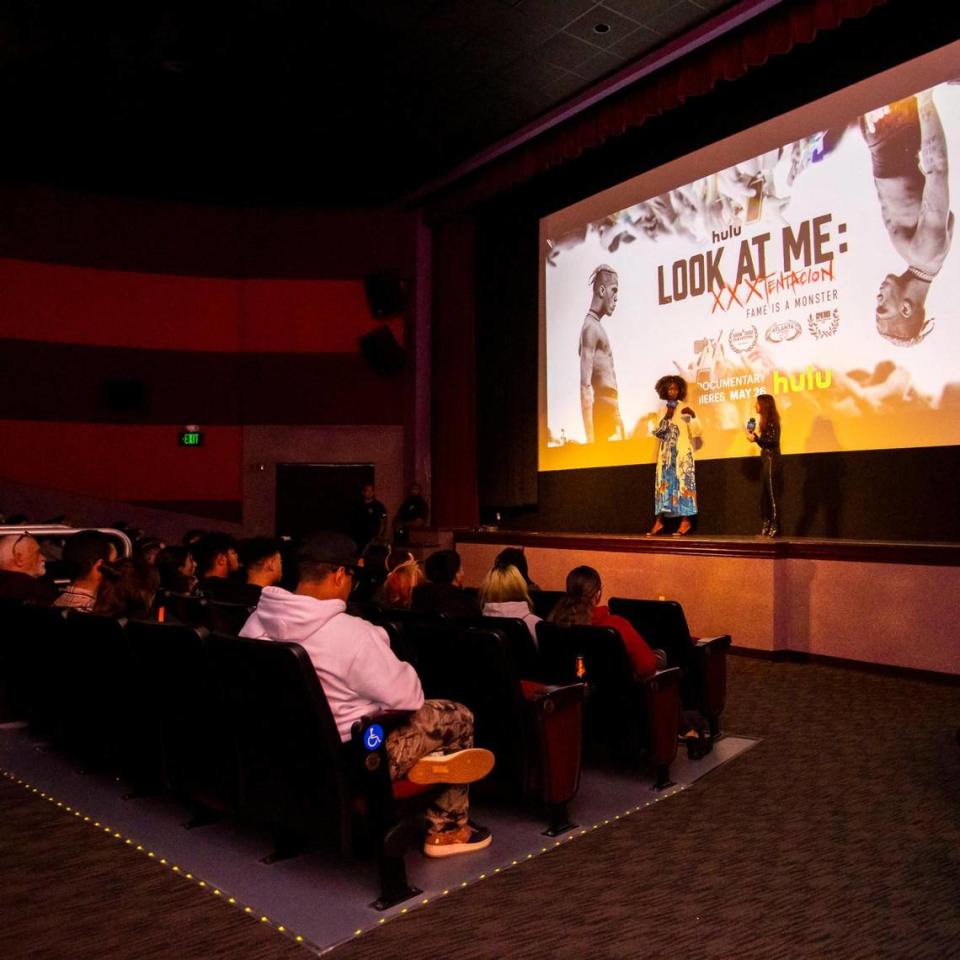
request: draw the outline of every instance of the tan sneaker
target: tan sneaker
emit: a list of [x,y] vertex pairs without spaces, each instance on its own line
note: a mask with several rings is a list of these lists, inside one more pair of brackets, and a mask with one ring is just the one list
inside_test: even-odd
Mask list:
[[411,782],[419,784],[461,784],[472,783],[485,777],[494,768],[495,758],[491,751],[481,748],[470,748],[447,754],[435,753],[421,757],[406,775]]
[[484,849],[492,843],[492,835],[489,829],[468,823],[459,829],[435,833],[428,833],[423,848],[425,855],[432,858],[439,858],[474,852]]

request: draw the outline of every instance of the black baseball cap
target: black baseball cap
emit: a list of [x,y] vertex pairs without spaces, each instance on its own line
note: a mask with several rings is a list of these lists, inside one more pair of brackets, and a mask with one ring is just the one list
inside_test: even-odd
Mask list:
[[329,532],[321,532],[310,535],[303,543],[298,552],[298,558],[306,562],[329,564],[338,567],[342,566],[352,571],[359,567],[359,554],[355,543],[352,538],[339,533]]

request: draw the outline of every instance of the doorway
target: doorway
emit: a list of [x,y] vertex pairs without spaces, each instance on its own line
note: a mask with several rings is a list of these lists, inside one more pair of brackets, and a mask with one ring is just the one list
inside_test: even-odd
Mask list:
[[351,535],[350,522],[352,509],[360,498],[360,490],[365,483],[374,483],[374,464],[323,464],[281,463],[276,465],[276,531],[278,535],[300,538],[316,531],[332,531]]

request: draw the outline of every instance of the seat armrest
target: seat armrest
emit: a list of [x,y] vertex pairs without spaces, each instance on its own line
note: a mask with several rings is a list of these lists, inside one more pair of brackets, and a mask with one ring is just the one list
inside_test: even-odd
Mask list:
[[378,724],[383,728],[385,733],[389,733],[403,725],[415,711],[409,710],[381,710],[366,715],[355,721],[351,728],[352,739],[358,739],[364,729],[373,724]]
[[582,755],[582,708],[586,687],[581,683],[558,686],[522,681],[526,719],[533,730],[533,737],[538,746],[535,765],[540,797],[546,805],[565,805],[579,790]]
[[520,680],[524,701],[537,704],[550,699],[557,705],[561,703],[566,704],[575,700],[582,701],[585,694],[585,684],[577,683],[566,685],[554,685],[528,680]]
[[726,667],[727,655],[731,642],[729,634],[716,637],[704,638],[697,641],[694,663],[699,680],[698,687],[699,711],[708,719],[713,737],[719,735],[719,718],[725,708],[726,690]]
[[725,634],[709,637],[702,637],[692,638],[696,646],[701,648],[708,647],[716,649],[728,649],[732,643],[730,634]]
[[[348,765],[361,772],[364,780],[379,779],[382,784],[390,785],[389,762],[386,745],[389,733],[401,726],[411,715],[412,711],[394,710],[384,710],[367,714],[355,721],[351,728],[351,739],[345,745],[345,755],[348,759]],[[365,735],[373,725],[380,726],[383,737],[372,735],[370,742],[365,741]]]
[[656,681],[661,687],[668,687],[674,685],[679,685],[681,677],[681,670],[677,667],[669,667],[657,671],[651,676],[639,681],[640,685],[649,686]]
[[[403,854],[411,844],[411,821],[401,819],[396,802],[421,794],[421,789],[404,778],[392,783],[386,744],[388,731],[396,728],[406,721],[413,711],[383,710],[362,716],[351,726],[351,739],[345,746],[344,756],[359,793],[357,811],[364,819],[377,850],[381,895],[373,905],[381,910],[421,892],[408,884]],[[374,723],[383,729],[384,736],[372,742],[364,742],[366,733]]]
[[658,672],[653,676],[641,681],[644,694],[647,715],[646,719],[647,747],[649,758],[655,767],[667,767],[674,759],[677,749],[677,736],[680,711],[680,686],[681,672],[679,668],[673,667]]

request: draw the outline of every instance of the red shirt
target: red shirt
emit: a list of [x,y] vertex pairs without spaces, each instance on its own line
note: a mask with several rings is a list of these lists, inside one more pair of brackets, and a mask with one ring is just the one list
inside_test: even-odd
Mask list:
[[656,661],[653,651],[626,618],[616,615],[611,615],[607,606],[598,606],[593,608],[592,617],[592,625],[613,628],[619,632],[637,678],[645,678],[653,675],[656,671]]

